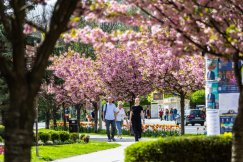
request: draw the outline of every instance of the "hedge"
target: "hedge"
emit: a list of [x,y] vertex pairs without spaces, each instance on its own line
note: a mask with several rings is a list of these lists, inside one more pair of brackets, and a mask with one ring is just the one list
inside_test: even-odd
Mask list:
[[0,135],[3,139],[4,137],[4,133],[5,127],[2,125],[0,125]]
[[70,133],[70,139],[75,142],[79,139],[79,133]]
[[51,135],[51,140],[54,142],[59,140],[60,138],[60,136],[58,132],[52,132]]
[[60,131],[59,133],[60,139],[62,142],[68,141],[70,138],[70,134],[69,133],[64,131]]
[[136,143],[132,145],[125,149],[125,162],[134,162],[141,161],[148,162],[146,161],[153,162],[219,162],[221,161],[226,162],[230,162],[231,156],[232,137],[216,136],[206,137],[201,136],[197,137],[194,137],[173,137],[161,138],[157,140],[151,141],[144,141]]
[[40,140],[44,142],[45,143],[50,140],[50,136],[51,137],[49,133],[45,132],[40,132],[39,135]]

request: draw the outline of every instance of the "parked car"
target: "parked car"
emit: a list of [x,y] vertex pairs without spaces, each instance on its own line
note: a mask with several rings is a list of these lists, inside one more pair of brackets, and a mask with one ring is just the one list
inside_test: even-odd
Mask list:
[[[204,111],[196,109],[191,109],[189,110],[185,110],[185,125],[191,124],[193,126],[197,123],[202,125],[203,126],[206,119],[206,115],[205,115]],[[178,114],[175,119],[177,125],[181,124],[181,116]]]

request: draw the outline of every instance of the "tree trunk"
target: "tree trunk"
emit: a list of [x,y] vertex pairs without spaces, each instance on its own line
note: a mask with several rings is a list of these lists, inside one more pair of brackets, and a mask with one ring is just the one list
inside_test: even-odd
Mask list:
[[57,108],[55,104],[53,107],[52,115],[53,119],[53,124],[54,128],[57,128]]
[[50,111],[48,108],[45,114],[45,128],[48,129],[50,128]]
[[233,134],[232,151],[232,157],[231,161],[234,162],[242,162],[243,160],[243,92],[242,77],[242,73],[241,68],[240,68],[237,66],[239,63],[238,55],[234,55],[233,59],[234,61],[234,68],[235,76],[237,80],[238,85],[240,90],[240,93],[238,105],[238,112],[233,128]]
[[181,114],[181,135],[184,135],[185,133],[185,122],[184,124],[185,118],[185,95],[184,94],[180,94],[180,100]]
[[2,104],[1,109],[2,123],[0,124],[3,124],[5,127],[6,119],[6,113],[10,105],[8,104],[4,104],[6,105],[3,105]]
[[95,115],[95,120],[94,118],[95,123],[94,128],[94,132],[97,133],[98,131],[98,108],[99,110],[97,102],[94,103]]
[[99,121],[99,128],[101,131],[102,127],[102,119],[101,114],[103,113],[102,110],[102,102],[100,99],[99,104],[99,109],[98,107],[99,115],[98,119]]
[[81,106],[82,105],[79,104],[75,105],[75,106],[77,113],[77,118],[78,130],[77,130],[79,133],[80,129],[80,120],[81,110]]
[[243,160],[243,91],[241,91],[239,101],[239,105],[238,114],[235,121],[233,128],[233,137],[232,154],[232,162],[242,162]]
[[18,82],[15,82],[15,86],[12,85],[11,89],[10,87],[10,106],[6,113],[7,113],[5,125],[5,152],[4,161],[7,162],[30,162],[31,156],[31,149],[33,138],[33,126],[35,119],[34,98],[34,94],[29,92],[29,88],[28,85],[24,84],[21,83],[17,85]]
[[63,128],[65,130],[67,130],[67,126],[65,113],[65,109],[64,104],[62,105],[63,109],[63,119],[64,123]]

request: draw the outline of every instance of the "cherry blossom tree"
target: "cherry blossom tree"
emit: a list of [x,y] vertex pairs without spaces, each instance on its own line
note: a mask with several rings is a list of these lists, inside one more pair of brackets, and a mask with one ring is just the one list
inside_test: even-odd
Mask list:
[[143,68],[144,62],[143,58],[139,57],[136,57],[136,51],[128,51],[127,49],[115,48],[113,49],[108,49],[100,53],[99,54],[97,59],[98,73],[101,79],[104,84],[107,95],[111,95],[115,100],[124,100],[129,101],[131,106],[133,104],[136,97],[145,95],[151,92],[153,88],[151,82],[143,77],[142,73],[140,69]]
[[[80,106],[85,104],[87,101],[92,103],[95,107],[96,111],[96,117],[97,115],[98,106],[97,102],[99,102],[100,98],[104,93],[102,89],[102,85],[97,72],[96,71],[95,65],[94,61],[89,58],[80,58],[80,54],[72,51],[69,51],[58,57],[53,57],[53,64],[49,69],[54,71],[54,75],[64,80],[64,83],[61,85],[53,86],[49,89],[50,93],[55,93],[55,99],[58,103],[62,103],[65,105],[76,105],[78,119],[78,123],[80,123]],[[97,120],[96,123],[97,126]]]
[[[180,47],[179,50],[182,54],[188,51],[193,51],[196,53],[209,54],[214,56],[230,58],[237,65],[242,58],[243,48],[243,36],[242,32],[243,26],[243,2],[239,0],[226,0],[228,1],[220,0],[214,1],[206,0],[196,1],[192,0],[174,1],[170,0],[158,1],[142,1],[139,0],[135,1],[130,1],[138,7],[140,11],[144,12],[169,33],[175,33],[167,35],[168,41],[166,42],[172,42],[169,40],[174,40],[174,42],[169,44],[173,47]],[[240,91],[238,114],[233,129],[233,138],[232,157],[232,161],[243,161],[243,141],[242,139],[243,129],[242,125],[243,121],[243,93],[242,74],[239,67],[235,65],[234,69]]]
[[[116,3],[111,7],[107,7],[107,11],[102,13],[104,13],[102,21],[112,19],[119,20],[126,23],[139,25],[140,26],[158,26],[160,30],[158,34],[162,38],[160,43],[167,47],[172,47],[172,54],[182,55],[187,53],[194,54],[200,54],[204,55],[207,54],[219,57],[223,57],[230,58],[234,63],[236,65],[242,60],[243,46],[242,47],[243,39],[242,29],[243,27],[243,2],[240,0],[201,0],[197,1],[193,0],[162,0],[158,1],[140,0],[128,0],[121,3]],[[236,66],[235,65],[234,69],[240,91],[238,114],[233,129],[233,142],[232,161],[243,161],[243,142],[242,138],[243,130],[242,124],[243,122],[243,88],[241,70]],[[94,15],[90,14],[89,19],[97,19]],[[110,8],[113,9],[109,11]]]
[[170,49],[167,50],[159,48],[159,46],[155,46],[154,49],[150,48],[151,52],[147,52],[147,58],[145,72],[144,72],[150,79],[153,83],[155,88],[164,92],[171,93],[176,93],[180,96],[181,116],[181,134],[185,134],[184,123],[184,118],[185,98],[191,93],[204,87],[204,59],[200,56],[191,56],[187,55],[179,56],[172,54]]
[[[40,87],[43,75],[48,62],[48,58],[52,51],[57,40],[62,32],[68,29],[68,23],[72,14],[76,8],[78,0],[65,1],[61,0],[57,1],[53,10],[48,29],[45,29],[37,25],[27,18],[27,15],[32,8],[38,3],[38,1],[20,0],[22,1],[11,0],[9,1],[0,1],[0,19],[12,48],[12,60],[7,60],[3,53],[0,53],[0,66],[1,74],[6,78],[10,94],[10,105],[7,111],[5,126],[5,161],[12,162],[30,162],[30,151],[33,139],[33,125],[35,117],[34,99]],[[29,72],[26,67],[26,60],[25,41],[24,26],[26,23],[30,24],[45,33],[45,37],[39,46],[36,53],[36,57],[33,64],[32,68]],[[45,5],[45,1],[39,1],[44,5]]]

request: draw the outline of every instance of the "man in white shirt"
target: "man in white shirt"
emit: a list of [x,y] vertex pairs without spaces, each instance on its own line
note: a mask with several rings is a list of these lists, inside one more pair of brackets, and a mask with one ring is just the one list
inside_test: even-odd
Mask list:
[[[103,110],[103,117],[104,117],[103,119],[106,124],[106,130],[108,138],[108,142],[111,142],[111,140],[116,141],[114,137],[115,133],[115,128],[116,130],[115,123],[115,122],[117,111],[115,104],[112,103],[112,98],[110,97],[108,97],[108,102],[104,105]],[[110,124],[111,126],[111,136],[110,133]]]

